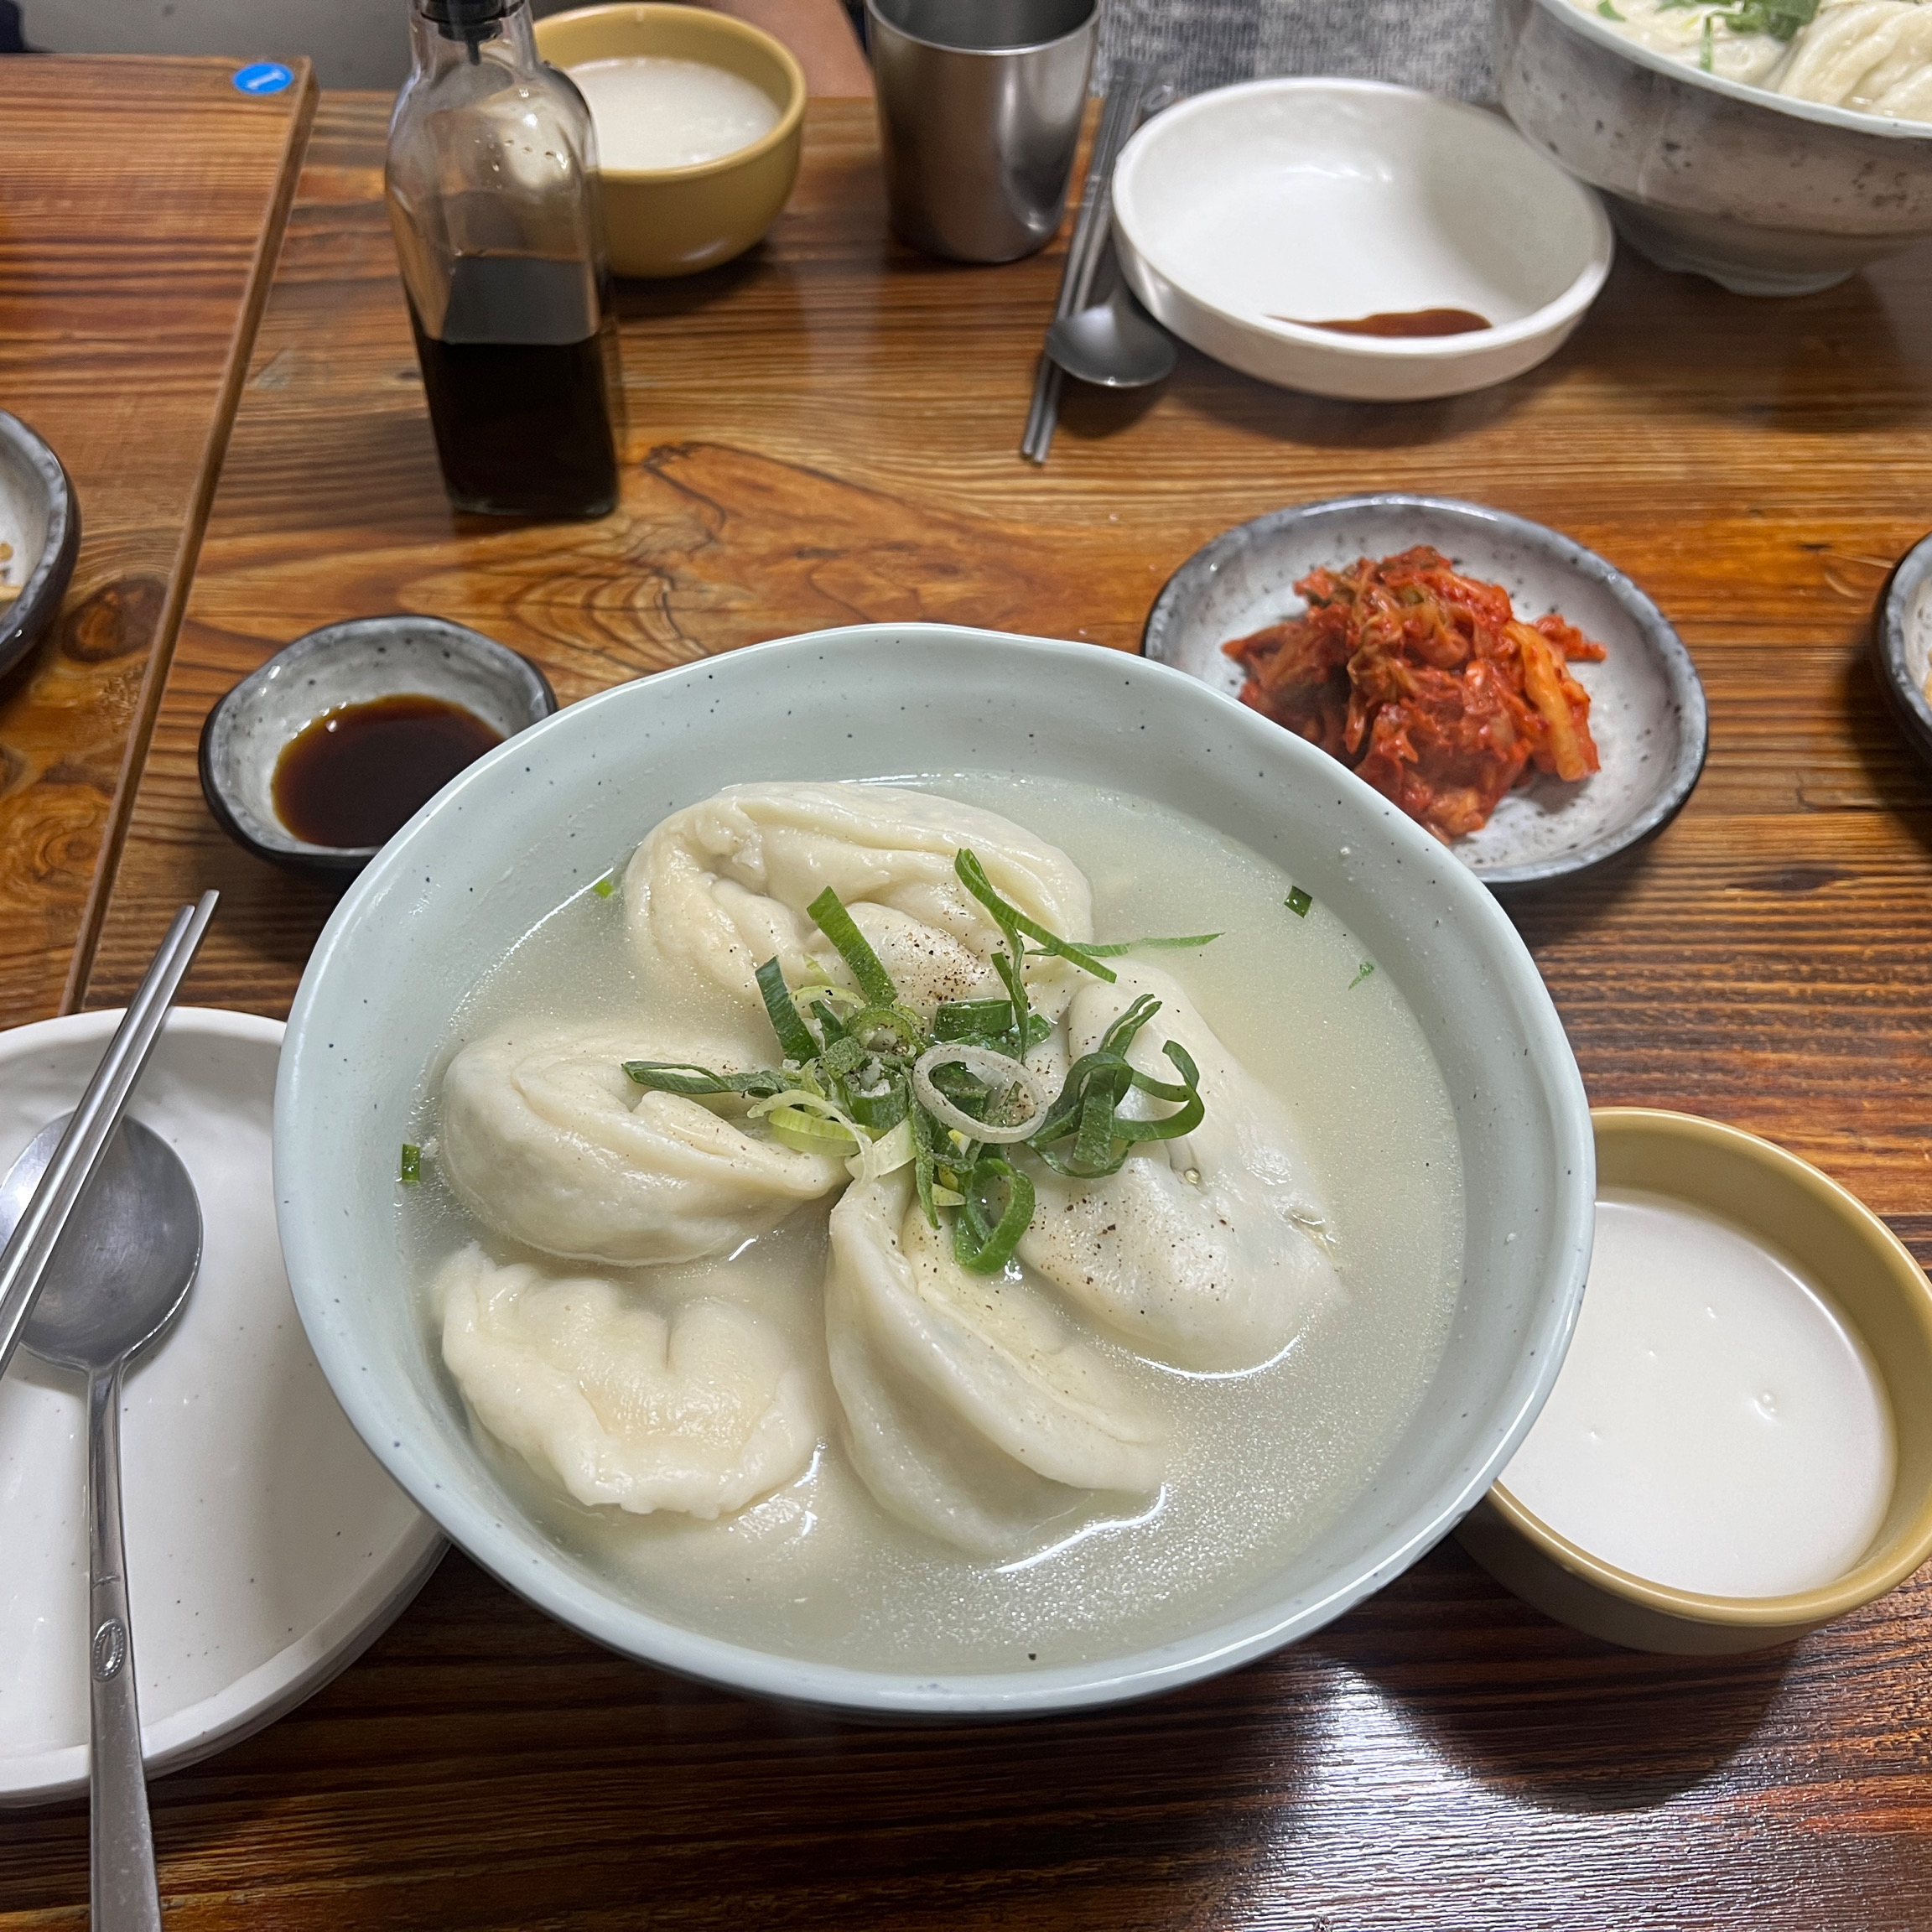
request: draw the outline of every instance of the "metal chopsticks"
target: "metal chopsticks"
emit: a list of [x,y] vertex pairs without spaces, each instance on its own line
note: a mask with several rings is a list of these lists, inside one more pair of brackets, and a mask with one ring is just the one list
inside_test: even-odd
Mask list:
[[169,1009],[213,917],[219,894],[209,890],[194,906],[183,906],[175,917],[20,1219],[0,1255],[0,1375],[3,1375],[38,1297],[51,1257],[117,1130],[158,1039]]
[[[1121,150],[1140,121],[1142,105],[1153,76],[1147,64],[1125,60],[1112,71],[1066,262],[1054,319],[1062,319],[1088,306],[1110,222],[1112,175]],[[1021,450],[1026,459],[1037,465],[1046,461],[1056,427],[1063,372],[1043,350]]]

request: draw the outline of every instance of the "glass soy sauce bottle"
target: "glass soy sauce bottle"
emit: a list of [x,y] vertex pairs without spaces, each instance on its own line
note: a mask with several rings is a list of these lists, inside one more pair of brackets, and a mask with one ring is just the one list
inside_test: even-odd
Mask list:
[[440,464],[450,501],[461,511],[540,517],[592,517],[609,512],[618,501],[617,417],[621,395],[591,117],[576,88],[536,54],[527,0],[412,0],[413,71],[398,96],[389,130],[385,186]]

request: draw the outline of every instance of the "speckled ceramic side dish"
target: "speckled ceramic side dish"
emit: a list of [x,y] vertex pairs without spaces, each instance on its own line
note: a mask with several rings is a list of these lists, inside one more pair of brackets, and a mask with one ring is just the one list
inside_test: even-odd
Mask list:
[[1932,535],[1912,548],[1894,568],[1875,606],[1872,636],[1873,662],[1880,688],[1893,715],[1914,750],[1932,762],[1932,699],[1927,689],[1932,680]]
[[1607,650],[1606,661],[1571,667],[1592,696],[1591,728],[1600,750],[1601,771],[1576,785],[1543,777],[1509,794],[1484,827],[1448,848],[1491,887],[1528,886],[1571,875],[1639,844],[1669,824],[1694,789],[1706,754],[1707,715],[1703,691],[1687,650],[1656,606],[1628,577],[1586,547],[1545,527],[1505,512],[1446,499],[1387,493],[1286,507],[1223,533],[1190,558],[1163,587],[1145,627],[1144,652],[1233,696],[1244,677],[1221,647],[1305,608],[1292,585],[1311,569],[1432,544],[1459,569],[1507,589],[1519,615],[1533,619],[1555,609]]
[[273,781],[280,752],[308,723],[340,707],[408,693],[442,699],[465,709],[508,738],[556,710],[556,699],[543,673],[521,656],[476,631],[440,618],[397,615],[347,621],[301,636],[229,692],[210,711],[200,736],[199,761],[202,788],[213,815],[231,837],[262,857],[296,869],[345,878],[360,870],[380,848],[322,846],[300,839],[279,822],[273,801]]
[[78,501],[59,458],[44,441],[18,418],[0,410],[0,540],[11,553],[0,560],[0,677],[10,670],[32,649],[52,623],[73,572],[80,538]]
[[1740,294],[1791,295],[1827,288],[1932,233],[1932,127],[1792,99],[1711,74],[1636,43],[1569,0],[1496,0],[1496,76],[1501,104],[1521,132],[1577,177],[1603,192],[1620,234],[1665,268],[1699,272]]

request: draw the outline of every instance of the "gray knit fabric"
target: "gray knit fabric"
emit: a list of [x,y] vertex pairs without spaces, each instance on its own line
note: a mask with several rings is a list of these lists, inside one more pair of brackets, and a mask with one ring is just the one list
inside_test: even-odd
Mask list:
[[1298,74],[1367,77],[1396,81],[1466,99],[1487,100],[1493,96],[1489,55],[1491,0],[1103,0],[1102,51],[1105,59],[1145,58],[1184,94],[1249,78]]

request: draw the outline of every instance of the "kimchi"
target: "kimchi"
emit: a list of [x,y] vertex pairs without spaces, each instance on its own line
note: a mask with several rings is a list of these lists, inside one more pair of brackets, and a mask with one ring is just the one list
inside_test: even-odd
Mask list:
[[1345,569],[1315,569],[1294,586],[1308,606],[1304,614],[1223,646],[1247,673],[1242,701],[1337,757],[1445,842],[1481,828],[1510,788],[1540,773],[1576,782],[1598,771],[1598,754],[1589,728],[1590,697],[1567,667],[1572,662],[1601,660],[1606,652],[1559,615],[1519,621],[1505,589],[1458,573],[1439,551],[1424,545],[1374,562],[1364,558]]

